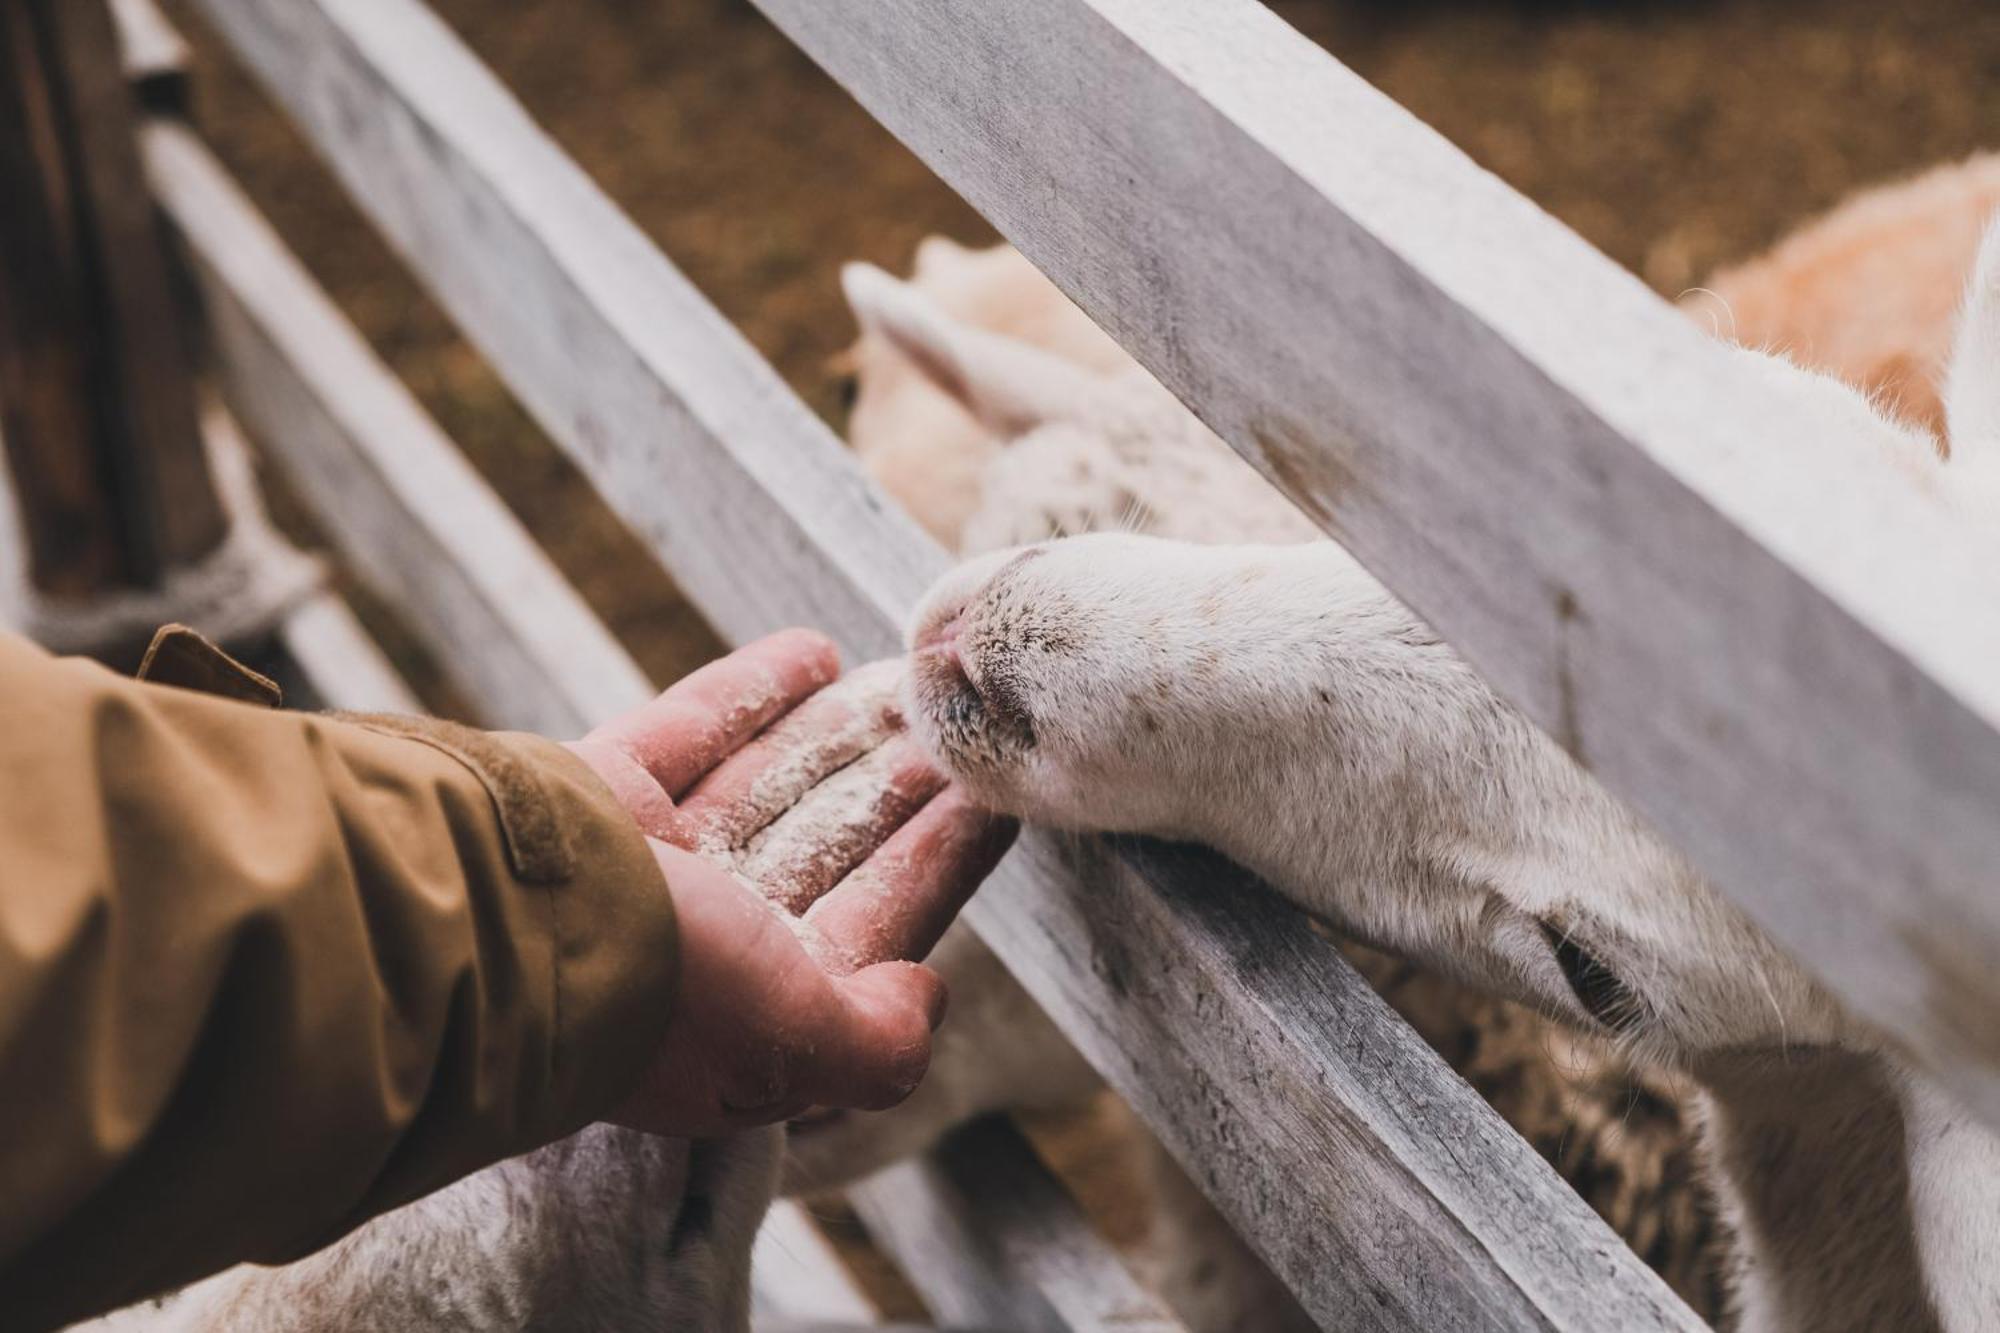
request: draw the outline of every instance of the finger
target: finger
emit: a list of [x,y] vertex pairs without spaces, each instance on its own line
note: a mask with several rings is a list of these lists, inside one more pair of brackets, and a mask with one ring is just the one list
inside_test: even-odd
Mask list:
[[928,1067],[931,1054],[931,1036],[946,1011],[945,983],[933,970],[913,963],[891,962],[868,968],[836,983],[840,1002],[823,1010],[823,1025],[807,1055],[795,1066],[791,1090],[813,1105],[879,1111],[898,1104],[914,1091]]
[[1010,847],[1019,828],[1016,820],[981,810],[955,785],[940,793],[842,881],[813,904],[805,917],[816,958],[829,972],[844,974],[894,959],[922,959]]
[[616,745],[644,768],[669,796],[678,797],[718,762],[838,675],[838,652],[830,640],[812,630],[792,629],[768,636],[694,672],[648,704],[594,731],[589,739]]
[[769,898],[795,915],[803,913],[824,893],[865,860],[945,785],[945,780],[912,742],[897,738],[824,780],[746,846],[737,861],[739,872],[762,888]]
[[900,660],[862,666],[803,702],[751,742],[722,761],[687,793],[679,807],[696,847],[708,851],[734,851],[800,801],[803,796],[826,777],[881,744],[903,727],[898,688],[904,669]]
[[678,847],[691,847],[691,838],[673,801],[641,764],[619,745],[592,734],[565,747],[581,757],[611,789],[619,806],[626,810],[647,836]]

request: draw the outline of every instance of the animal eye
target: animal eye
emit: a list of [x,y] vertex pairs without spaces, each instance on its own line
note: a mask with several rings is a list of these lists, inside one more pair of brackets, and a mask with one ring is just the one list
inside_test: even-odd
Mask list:
[[1636,1003],[1631,992],[1612,970],[1574,941],[1568,933],[1544,921],[1541,928],[1552,949],[1557,963],[1577,1000],[1592,1017],[1607,1027],[1615,1029],[1629,1025],[1635,1017]]
[[845,412],[851,413],[858,401],[859,385],[858,375],[847,374],[840,377],[836,383],[835,390],[840,407]]

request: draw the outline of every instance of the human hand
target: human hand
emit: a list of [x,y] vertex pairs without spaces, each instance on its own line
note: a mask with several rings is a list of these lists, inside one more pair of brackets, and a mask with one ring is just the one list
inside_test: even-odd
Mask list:
[[772,635],[694,673],[648,704],[570,746],[608,783],[648,836],[673,894],[683,957],[675,1011],[662,1051],[611,1120],[674,1137],[700,1137],[790,1118],[813,1106],[881,1109],[903,1100],[922,1077],[945,999],[942,980],[910,959],[922,957],[1012,841],[1014,824],[973,808],[904,737],[896,697],[897,663],[862,668],[837,685],[837,650],[818,634],[797,630]]

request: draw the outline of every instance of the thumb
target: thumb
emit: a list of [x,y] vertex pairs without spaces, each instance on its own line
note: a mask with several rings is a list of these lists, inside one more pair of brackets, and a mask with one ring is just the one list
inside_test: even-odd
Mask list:
[[826,1011],[830,1028],[816,1045],[809,1089],[794,1089],[808,1093],[817,1105],[881,1111],[899,1103],[914,1091],[931,1062],[931,1034],[944,1016],[947,989],[941,977],[928,967],[908,962],[888,962],[868,967],[834,983],[839,1003]]

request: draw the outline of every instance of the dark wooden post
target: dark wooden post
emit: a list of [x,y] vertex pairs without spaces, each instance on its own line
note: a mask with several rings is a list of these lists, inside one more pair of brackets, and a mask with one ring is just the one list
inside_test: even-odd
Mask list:
[[135,114],[106,0],[0,0],[0,426],[28,539],[30,577],[49,596],[80,599],[120,586],[155,586],[167,570],[212,552],[227,529],[201,444],[191,362],[134,133]]

